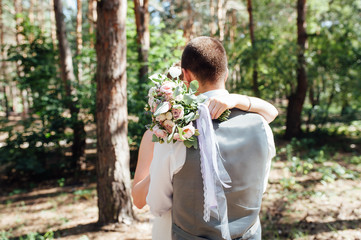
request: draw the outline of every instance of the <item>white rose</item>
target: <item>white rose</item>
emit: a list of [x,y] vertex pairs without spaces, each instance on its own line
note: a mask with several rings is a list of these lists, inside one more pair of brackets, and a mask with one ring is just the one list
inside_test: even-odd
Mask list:
[[154,74],[150,76],[149,79],[151,80],[155,79],[159,80],[163,80],[167,78],[164,74]]
[[162,113],[164,114],[161,114],[156,117],[156,121],[162,122],[163,121],[167,119],[166,114]]
[[148,97],[152,97],[154,93],[155,93],[157,88],[156,87],[152,87],[149,89],[148,96]]
[[169,74],[173,77],[171,78],[176,78],[180,76],[182,73],[182,71],[180,67],[170,67],[168,73],[169,71]]
[[181,94],[180,94],[176,96],[175,99],[177,101],[182,101],[184,96]]
[[166,115],[166,119],[171,120],[173,116],[171,112],[167,112]]
[[192,125],[191,122],[190,124],[184,127],[183,128],[183,135],[184,133],[183,137],[186,139],[189,139],[191,137],[195,134],[195,129]]

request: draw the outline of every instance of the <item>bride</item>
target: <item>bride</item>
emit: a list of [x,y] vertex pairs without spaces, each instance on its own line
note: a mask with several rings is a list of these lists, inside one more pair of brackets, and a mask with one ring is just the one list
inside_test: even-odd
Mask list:
[[[237,108],[244,111],[250,111],[262,115],[268,123],[272,122],[278,114],[277,109],[271,104],[259,98],[236,94],[229,94],[210,98],[207,103],[212,119],[216,119],[227,109]],[[137,165],[132,188],[132,194],[134,205],[141,210],[146,204],[146,197],[148,193],[149,184],[150,180],[149,173],[150,166],[153,158],[154,142],[152,142],[152,137],[153,133],[148,129],[144,134],[140,145]],[[171,216],[171,210],[159,217],[155,217],[153,224],[152,239],[163,240],[167,240],[171,239],[171,225],[172,221]]]

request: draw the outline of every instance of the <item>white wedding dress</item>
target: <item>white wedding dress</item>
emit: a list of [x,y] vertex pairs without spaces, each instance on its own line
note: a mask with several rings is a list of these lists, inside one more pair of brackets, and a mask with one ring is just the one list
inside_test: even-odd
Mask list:
[[152,238],[154,240],[171,240],[171,233],[172,221],[171,210],[168,211],[160,217],[155,217],[153,221]]

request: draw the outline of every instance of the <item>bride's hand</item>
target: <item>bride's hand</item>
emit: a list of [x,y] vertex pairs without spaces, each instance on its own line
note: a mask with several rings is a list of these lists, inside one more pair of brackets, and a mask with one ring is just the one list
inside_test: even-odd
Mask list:
[[210,113],[212,119],[217,119],[225,110],[234,108],[237,104],[236,97],[232,95],[235,95],[233,94],[226,94],[228,95],[223,95],[209,98],[209,99],[206,104],[208,106]]

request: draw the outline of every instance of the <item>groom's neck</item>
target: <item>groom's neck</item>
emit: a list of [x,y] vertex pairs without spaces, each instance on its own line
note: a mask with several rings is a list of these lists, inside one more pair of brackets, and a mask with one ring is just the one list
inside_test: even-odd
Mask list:
[[198,91],[198,93],[204,93],[209,91],[225,89],[225,84],[221,83],[217,84],[208,84],[204,85],[200,84]]

